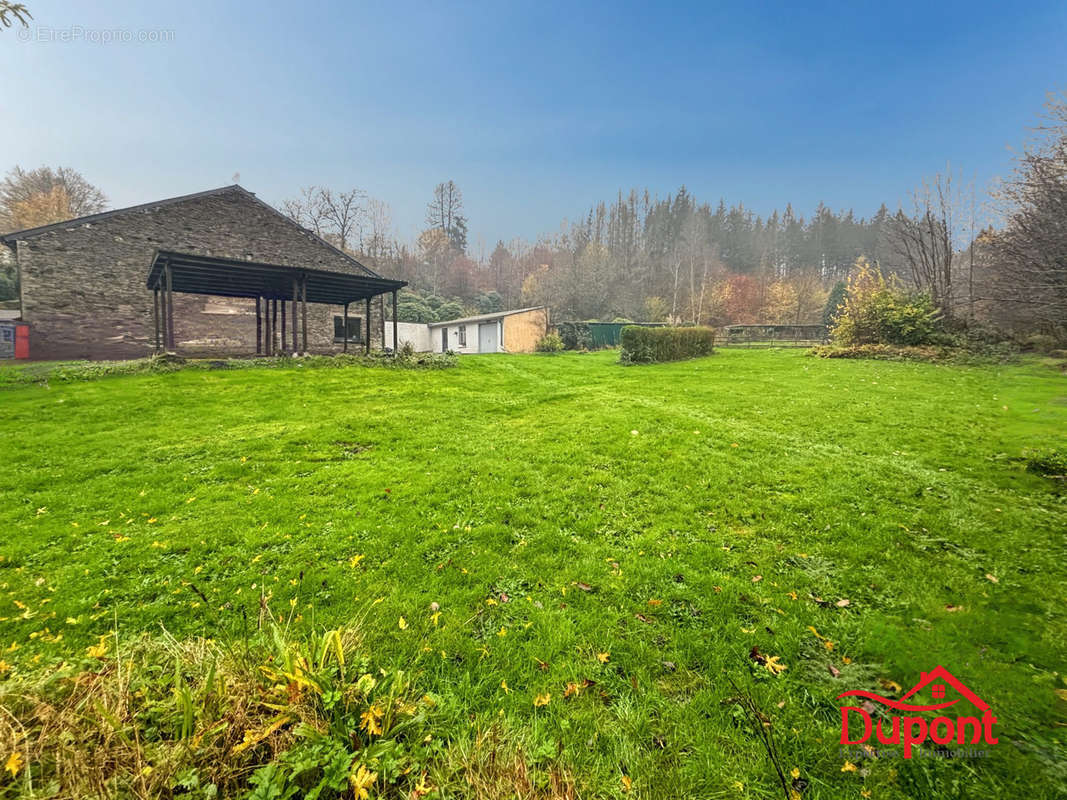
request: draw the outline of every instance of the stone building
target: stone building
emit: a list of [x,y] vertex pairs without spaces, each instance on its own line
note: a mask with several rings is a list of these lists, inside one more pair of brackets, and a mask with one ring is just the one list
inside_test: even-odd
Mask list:
[[[404,282],[387,280],[239,186],[232,186],[107,212],[0,236],[18,268],[21,318],[30,325],[31,359],[115,359],[145,356],[164,346],[186,355],[244,355],[268,350],[334,352],[392,345],[392,323],[384,324],[389,305]],[[171,294],[165,290],[169,263],[176,277]],[[283,317],[288,309],[289,326],[282,337],[277,304]],[[259,282],[261,275],[274,275],[273,289]],[[347,287],[344,293],[322,291],[325,285]],[[198,275],[211,275],[211,281],[193,279]],[[350,286],[360,285],[358,300]],[[349,309],[335,301],[343,295]],[[294,335],[299,318],[301,338]]]

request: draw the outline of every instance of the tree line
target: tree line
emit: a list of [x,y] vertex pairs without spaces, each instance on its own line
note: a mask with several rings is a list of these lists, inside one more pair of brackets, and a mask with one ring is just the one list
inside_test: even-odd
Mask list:
[[[942,315],[961,324],[986,323],[1015,331],[1036,331],[1067,338],[1067,103],[1062,96],[1051,96],[1041,121],[1009,176],[982,200],[949,169],[914,190],[907,204],[892,211],[884,202],[870,218],[822,204],[807,218],[789,205],[764,217],[740,204],[712,203],[693,196],[685,186],[663,198],[636,188],[599,203],[552,235],[497,242],[490,254],[475,259],[468,252],[468,223],[460,188],[451,180],[436,185],[427,204],[424,228],[412,243],[403,241],[394,231],[388,206],[360,190],[310,186],[282,204],[282,210],[300,224],[362,260],[375,271],[410,283],[401,300],[401,319],[427,321],[530,305],[550,305],[555,320],[629,320],[717,325],[740,323],[804,324],[823,321],[827,305],[840,296],[843,282],[859,263],[871,264],[930,298]],[[15,167],[0,184],[0,230],[17,230],[103,210],[106,200],[100,191],[71,168],[26,170]],[[0,299],[14,294],[11,264],[0,272]]]

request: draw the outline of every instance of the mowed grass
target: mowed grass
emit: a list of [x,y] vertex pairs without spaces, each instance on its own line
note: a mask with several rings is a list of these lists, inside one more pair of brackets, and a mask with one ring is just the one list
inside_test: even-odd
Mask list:
[[[1067,445],[1067,380],[1042,366],[962,367],[809,358],[799,351],[722,350],[710,358],[667,365],[620,367],[615,354],[465,357],[456,369],[422,372],[369,369],[194,371],[5,390],[0,394],[0,656],[17,672],[76,658],[116,625],[121,636],[161,632],[238,640],[255,632],[263,604],[307,627],[338,626],[360,618],[374,659],[410,670],[421,689],[441,696],[440,734],[460,738],[499,723],[520,737],[533,772],[564,764],[589,798],[629,795],[652,798],[783,797],[773,766],[733,697],[749,693],[772,722],[784,771],[798,769],[804,798],[1055,797],[1064,793],[1065,596],[1067,507],[1062,483],[1024,470],[1023,451]],[[839,750],[838,693],[859,687],[887,694],[882,679],[908,688],[941,663],[992,705],[1001,741],[982,759],[866,759],[849,771]],[[749,656],[754,647],[788,667],[777,676]],[[592,684],[565,698],[566,686]]]

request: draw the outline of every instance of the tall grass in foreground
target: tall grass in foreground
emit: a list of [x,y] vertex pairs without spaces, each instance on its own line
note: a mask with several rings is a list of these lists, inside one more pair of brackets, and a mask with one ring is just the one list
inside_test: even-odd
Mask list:
[[286,624],[273,618],[253,639],[227,648],[204,637],[179,640],[167,634],[124,641],[117,630],[105,635],[78,660],[51,671],[11,676],[0,682],[0,754],[4,758],[0,797],[235,797],[266,798],[391,797],[418,798],[441,795],[450,782],[471,787],[475,797],[573,797],[571,782],[565,770],[553,768],[541,775],[532,774],[520,746],[499,728],[472,732],[470,738],[453,743],[438,735],[438,699],[417,691],[412,677],[402,670],[380,668],[363,645],[358,624],[295,638]]

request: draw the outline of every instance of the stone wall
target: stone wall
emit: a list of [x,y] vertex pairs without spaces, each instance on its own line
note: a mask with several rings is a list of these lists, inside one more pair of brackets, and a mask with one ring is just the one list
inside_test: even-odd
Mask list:
[[[124,210],[99,219],[62,226],[16,240],[14,247],[21,278],[22,318],[31,324],[31,357],[35,359],[118,359],[144,356],[154,351],[153,297],[145,282],[155,251],[163,250],[357,274],[374,274],[237,186],[221,190]],[[255,300],[174,294],[175,340],[178,352],[190,355],[238,355],[255,353]],[[333,316],[343,314],[341,307],[308,304],[308,347],[313,352],[338,352],[342,344],[334,342]],[[371,346],[381,347],[381,304],[377,297],[372,301]],[[364,317],[364,303],[350,305],[350,316]],[[391,325],[385,340],[391,346]]]

